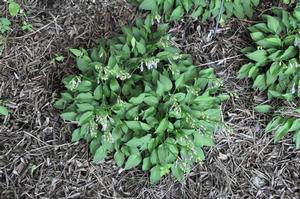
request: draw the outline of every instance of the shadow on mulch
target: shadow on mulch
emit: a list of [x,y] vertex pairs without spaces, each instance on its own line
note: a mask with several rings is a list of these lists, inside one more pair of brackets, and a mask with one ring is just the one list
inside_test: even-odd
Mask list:
[[[1,121],[0,132],[0,198],[167,198],[300,198],[300,153],[296,152],[290,136],[278,145],[273,144],[273,136],[263,132],[268,116],[252,112],[253,103],[258,103],[266,100],[265,95],[252,91],[250,82],[236,80],[236,72],[244,60],[239,51],[248,41],[245,29],[251,21],[240,22],[233,20],[216,35],[218,36],[213,38],[210,30],[214,30],[214,24],[208,25],[187,21],[174,25],[171,31],[175,45],[192,54],[199,67],[206,67],[207,63],[216,69],[219,76],[224,82],[224,90],[232,95],[231,101],[223,105],[224,119],[232,133],[221,132],[216,135],[216,147],[207,150],[207,159],[203,165],[197,165],[181,184],[169,176],[163,179],[159,185],[150,186],[147,174],[136,169],[127,173],[117,167],[111,159],[100,165],[91,165],[87,145],[83,142],[70,144],[71,125],[61,123],[58,112],[51,105],[62,87],[61,80],[64,75],[76,72],[73,61],[68,52],[69,48],[79,47],[90,48],[95,45],[97,38],[106,37],[117,32],[121,26],[132,23],[136,14],[134,9],[124,0],[114,3],[108,0],[95,3],[91,0],[50,1],[24,0],[21,7],[28,12],[27,17],[18,17],[13,20],[13,30],[8,36],[5,54],[0,59],[0,99],[4,99],[11,112],[10,116]],[[19,26],[24,19],[33,24],[34,29],[33,33],[23,33]],[[62,54],[66,58],[63,63],[49,64],[55,54]],[[5,3],[0,3],[0,13],[7,15]]]

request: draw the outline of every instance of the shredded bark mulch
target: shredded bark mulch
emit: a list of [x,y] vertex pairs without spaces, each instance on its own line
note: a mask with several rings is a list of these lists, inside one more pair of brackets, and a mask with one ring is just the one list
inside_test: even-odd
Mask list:
[[[225,131],[216,133],[216,146],[206,150],[206,161],[201,165],[196,165],[192,172],[181,182],[177,182],[174,178],[169,176],[163,179],[159,184],[154,186],[149,183],[149,176],[138,169],[126,172],[115,165],[112,158],[100,165],[92,165],[86,142],[71,143],[70,139],[73,126],[62,122],[57,111],[51,106],[63,87],[60,80],[67,74],[76,73],[74,62],[67,51],[71,48],[82,47],[88,49],[95,46],[98,37],[108,37],[117,33],[122,26],[133,23],[138,13],[126,0],[113,1],[73,0],[66,1],[42,0],[19,1],[24,14],[12,19],[12,29],[7,36],[4,54],[0,58],[0,99],[9,107],[10,115],[4,119],[0,118],[0,198],[150,198],[182,199],[207,198],[285,198],[300,199],[300,152],[296,151],[290,135],[278,144],[273,144],[273,134],[265,134],[263,130],[270,116],[253,112],[253,106],[267,100],[266,96],[251,89],[251,82],[246,80],[236,80],[236,74],[241,64],[246,62],[238,50],[250,44],[246,29],[253,21],[243,21],[231,20],[225,27],[216,29],[215,24],[203,24],[186,20],[172,25],[171,32],[173,43],[184,51],[193,55],[196,63],[200,67],[210,66],[215,68],[218,75],[224,82],[223,91],[231,94],[231,100],[223,105],[224,115]],[[20,27],[24,19],[33,25],[33,32],[23,32]],[[50,63],[56,55],[62,55],[66,58],[62,63]],[[7,16],[6,2],[0,2],[0,12],[2,16]]]

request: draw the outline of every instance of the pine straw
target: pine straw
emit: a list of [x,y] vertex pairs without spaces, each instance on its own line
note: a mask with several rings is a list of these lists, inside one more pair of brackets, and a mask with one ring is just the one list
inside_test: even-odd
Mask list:
[[[244,28],[252,22],[246,21],[242,22],[232,21],[213,38],[209,31],[214,29],[214,25],[204,25],[187,21],[173,25],[172,32],[174,44],[193,55],[199,67],[213,66],[224,83],[224,90],[232,95],[231,100],[223,105],[224,120],[228,125],[227,131],[217,133],[216,138],[216,146],[207,150],[207,160],[201,165],[196,165],[192,172],[182,182],[178,182],[172,177],[168,176],[155,186],[149,184],[148,175],[138,169],[126,172],[116,166],[111,158],[101,165],[93,165],[85,142],[70,144],[70,137],[73,126],[62,122],[59,118],[59,114],[51,105],[62,88],[61,80],[64,75],[76,72],[73,59],[69,57],[68,49],[82,46],[88,48],[94,46],[97,38],[101,36],[106,37],[114,33],[125,24],[132,23],[137,12],[124,1],[115,4],[108,1],[94,4],[78,0],[58,2],[33,0],[21,5],[25,10],[32,12],[27,16],[34,28],[33,33],[23,33],[18,26],[22,20],[18,18],[14,19],[13,31],[8,35],[5,55],[0,60],[0,99],[5,100],[11,112],[10,116],[0,121],[0,198],[167,198],[296,198],[300,198],[300,153],[295,151],[291,135],[278,144],[273,145],[273,135],[262,132],[266,122],[270,119],[268,115],[254,113],[252,107],[267,100],[265,95],[251,90],[251,82],[236,80],[236,72],[240,64],[244,62],[243,58],[239,53],[239,49],[247,45],[248,40]],[[67,58],[63,63],[49,64],[56,53],[62,54]],[[0,3],[0,13],[6,13],[4,3]]]

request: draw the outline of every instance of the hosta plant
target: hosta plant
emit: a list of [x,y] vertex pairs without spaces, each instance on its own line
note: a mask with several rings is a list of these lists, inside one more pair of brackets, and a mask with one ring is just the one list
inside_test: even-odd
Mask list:
[[227,18],[234,16],[241,19],[248,17],[252,17],[253,13],[253,8],[259,5],[260,0],[209,0],[211,1],[205,0],[132,0],[137,3],[140,9],[145,10],[151,11],[152,15],[157,16],[163,16],[164,20],[168,21],[177,20],[183,18],[186,14],[191,15],[195,19],[201,19],[202,21],[206,21],[211,18],[215,19],[219,19],[222,24]]
[[285,136],[289,133],[294,133],[293,140],[294,141],[296,145],[296,149],[300,149],[300,118],[278,116],[274,117],[271,123],[270,121],[266,128],[266,132],[270,132],[275,131],[275,142],[277,142],[279,141]]
[[[279,9],[273,9],[273,15],[263,15],[263,22],[256,24],[249,28],[250,34],[253,41],[255,42],[256,46],[254,47],[244,49],[245,55],[251,60],[250,63],[243,65],[239,72],[238,78],[251,78],[254,82],[253,87],[258,89],[261,91],[267,91],[268,97],[271,99],[275,98],[290,101],[300,97],[300,69],[299,60],[300,37],[299,33],[300,29],[300,5],[298,5],[292,13]],[[281,122],[277,124],[279,128],[276,134],[275,142],[277,141],[289,132],[293,132],[295,130],[289,130],[288,125],[281,125],[287,122]],[[292,124],[291,120],[300,121],[289,117],[287,124]],[[299,140],[299,134],[296,134],[297,139]]]
[[122,166],[127,170],[139,166],[146,171],[150,170],[150,179],[152,183],[158,182],[160,178],[170,172],[178,179],[182,179],[183,175],[191,169],[193,164],[204,160],[203,146],[213,146],[213,134],[220,125],[220,102],[226,99],[227,95],[218,95],[218,89],[220,82],[214,74],[213,69],[201,69],[193,65],[190,56],[181,53],[178,49],[171,47],[167,33],[167,26],[163,24],[154,28],[149,21],[137,20],[136,26],[131,28],[125,27],[120,36],[111,39],[99,41],[99,46],[93,49],[90,54],[82,49],[70,49],[75,56],[80,74],[67,76],[63,81],[67,89],[56,102],[55,106],[63,112],[61,116],[64,120],[69,121],[77,125],[72,135],[72,141],[83,139],[87,141],[95,163],[103,162],[108,155],[112,154],[117,165]]

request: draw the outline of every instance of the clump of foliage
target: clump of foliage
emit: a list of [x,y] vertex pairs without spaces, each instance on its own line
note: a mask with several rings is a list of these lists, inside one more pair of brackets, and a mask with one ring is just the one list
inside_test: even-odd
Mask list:
[[209,1],[205,0],[133,0],[138,4],[140,9],[145,10],[151,11],[152,15],[157,16],[163,16],[164,20],[168,21],[177,20],[183,18],[185,14],[189,14],[195,19],[200,19],[205,22],[209,19],[218,19],[222,24],[227,19],[234,16],[240,19],[248,17],[251,18],[253,14],[253,8],[257,6],[260,2],[260,0],[213,0]]
[[275,131],[275,140],[273,141],[277,142],[279,141],[285,136],[289,133],[294,133],[294,135],[293,139],[296,145],[296,149],[300,149],[300,118],[290,117],[277,116],[272,119],[272,121],[270,121],[266,128],[266,132],[270,132]]
[[[300,69],[299,60],[300,37],[299,33],[300,29],[300,4],[298,4],[294,11],[290,13],[284,10],[278,9],[273,10],[274,15],[263,15],[263,23],[259,23],[249,28],[251,36],[256,45],[256,48],[248,48],[244,49],[244,53],[251,61],[250,63],[243,65],[239,72],[239,78],[251,78],[254,82],[253,87],[258,89],[261,91],[267,91],[269,99],[275,98],[290,101],[300,97]],[[276,130],[275,137],[275,143],[282,138],[282,137],[290,132],[295,132],[295,140],[299,149],[300,136],[299,135],[300,128],[296,127],[300,125],[298,119],[278,117],[268,125],[273,127],[266,130]]]
[[93,49],[89,55],[85,49],[70,49],[76,57],[77,65],[81,74],[68,76],[63,81],[67,89],[56,102],[55,106],[62,111],[61,117],[65,120],[70,121],[79,127],[72,133],[72,141],[83,139],[87,141],[95,163],[103,161],[109,153],[113,153],[116,164],[128,170],[140,165],[144,171],[150,171],[150,179],[152,183],[158,182],[161,177],[171,172],[178,179],[182,179],[184,174],[189,171],[194,163],[203,161],[205,157],[202,147],[213,145],[213,134],[220,125],[220,102],[227,99],[227,95],[218,95],[218,89],[221,84],[214,74],[213,69],[200,69],[193,64],[190,56],[183,54],[177,49],[171,46],[167,32],[168,26],[164,24],[154,27],[148,17],[146,21],[137,20],[135,28],[124,27],[120,36],[108,40],[100,39],[98,47]]

